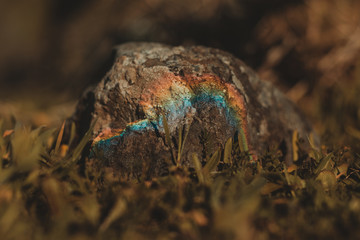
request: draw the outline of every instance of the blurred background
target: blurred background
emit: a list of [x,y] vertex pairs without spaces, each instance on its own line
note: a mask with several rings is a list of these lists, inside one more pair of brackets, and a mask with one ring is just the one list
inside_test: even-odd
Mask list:
[[293,101],[297,104],[313,123],[325,144],[334,145],[345,144],[359,150],[360,130],[360,24],[360,1],[356,0],[198,0],[110,0],[103,1],[87,0],[22,0],[12,1],[0,0],[0,117],[14,116],[17,120],[36,126],[43,125],[56,126],[72,113],[77,100],[86,87],[99,81],[112,64],[114,46],[129,41],[154,41],[174,45],[203,45],[222,49],[230,52],[241,59],[257,71],[262,79],[273,82]]

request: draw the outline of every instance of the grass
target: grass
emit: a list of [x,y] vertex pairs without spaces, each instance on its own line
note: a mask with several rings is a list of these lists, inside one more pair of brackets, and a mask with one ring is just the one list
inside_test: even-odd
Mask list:
[[[89,161],[82,152],[91,136],[87,133],[79,143],[75,143],[75,125],[71,126],[70,134],[64,139],[64,126],[59,124],[57,128],[32,128],[28,125],[20,125],[17,121],[0,119],[0,239],[184,239],[357,239],[360,234],[360,133],[360,104],[357,94],[360,90],[360,67],[357,66],[352,83],[339,83],[323,91],[317,89],[318,94],[312,98],[313,120],[324,142],[320,149],[304,150],[301,143],[311,139],[299,139],[295,131],[292,137],[294,164],[287,167],[282,161],[281,152],[274,148],[259,158],[256,163],[251,163],[249,155],[243,145],[241,136],[227,141],[223,149],[216,149],[206,133],[199,137],[206,148],[206,165],[199,156],[193,155],[193,168],[186,168],[180,164],[188,132],[192,130],[190,123],[179,129],[179,136],[172,136],[166,131],[166,143],[170,146],[172,158],[168,160],[170,175],[150,180],[140,177],[129,182],[113,176],[111,169],[97,161]],[[170,140],[176,138],[178,142],[176,149]],[[165,131],[167,123],[165,118],[164,123]]]
[[293,142],[299,146],[297,162],[288,167],[281,161],[281,153],[275,149],[262,156],[256,164],[249,163],[249,155],[241,149],[242,144],[230,138],[223,149],[214,149],[206,165],[202,166],[198,156],[193,155],[194,169],[184,167],[178,164],[181,152],[170,167],[170,175],[146,181],[139,179],[124,181],[113,176],[110,169],[98,162],[85,160],[81,153],[89,138],[88,133],[78,145],[71,148],[73,136],[66,143],[62,140],[63,126],[58,129],[50,129],[40,128],[32,130],[19,124],[5,124],[3,120],[0,126],[0,155],[2,163],[0,170],[0,236],[4,239],[280,239],[326,239],[350,239],[360,235],[360,156],[347,147],[329,150],[325,148],[305,152],[297,142],[302,141],[294,137]]

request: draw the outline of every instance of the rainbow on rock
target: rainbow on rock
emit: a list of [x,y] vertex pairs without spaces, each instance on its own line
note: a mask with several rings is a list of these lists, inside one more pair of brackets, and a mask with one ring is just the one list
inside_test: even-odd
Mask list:
[[160,78],[150,82],[148,86],[141,96],[140,103],[145,114],[145,119],[140,120],[127,124],[125,128],[121,129],[105,129],[94,139],[92,148],[102,149],[102,153],[111,152],[112,145],[119,144],[119,138],[123,139],[127,136],[136,132],[149,131],[155,131],[164,132],[164,125],[162,116],[165,116],[171,133],[175,131],[177,127],[185,122],[195,114],[197,109],[208,104],[211,104],[217,107],[221,113],[225,114],[228,124],[235,128],[237,128],[241,139],[243,149],[249,151],[249,145],[246,118],[247,114],[243,96],[239,92],[234,85],[225,81],[214,75],[206,74],[199,76],[188,75],[182,76],[177,76],[171,73],[167,73]]

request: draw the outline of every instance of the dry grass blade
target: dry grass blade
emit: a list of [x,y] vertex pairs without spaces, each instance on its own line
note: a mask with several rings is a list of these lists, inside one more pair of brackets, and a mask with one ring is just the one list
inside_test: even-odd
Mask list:
[[63,206],[65,203],[63,197],[62,189],[61,186],[61,182],[60,182],[54,178],[48,178],[44,180],[43,180],[41,185],[42,191],[46,197],[48,203],[51,211],[53,215],[55,215],[59,214],[62,210]]
[[19,125],[15,130],[11,140],[12,152],[12,159],[15,165],[18,170],[27,171],[31,170],[38,167],[41,156],[45,154],[46,147],[46,142],[49,136],[53,134],[53,130],[51,129],[43,132],[43,128],[39,128],[32,131],[30,129],[23,127]]
[[327,169],[331,163],[331,158],[332,160],[333,154],[331,153],[322,158],[319,164],[315,170],[314,169],[314,174],[317,175],[323,170]]
[[89,129],[81,140],[72,153],[70,159],[65,163],[68,167],[69,166],[75,163],[80,157],[83,150],[90,140],[91,139],[92,131],[97,121],[97,119],[95,119],[91,125]]
[[183,139],[182,140],[182,135],[183,133],[182,128],[179,132],[180,136],[179,137],[179,144],[178,159],[177,163],[180,164],[181,160],[181,156],[187,139],[190,128],[191,125],[189,124],[185,126],[185,135]]
[[[286,164],[283,164],[284,168],[284,172],[286,183],[287,185],[292,186],[294,183],[295,185],[293,175],[290,175],[287,168]],[[292,197],[294,197],[295,199],[296,195],[296,194],[294,190],[292,189],[290,190]]]
[[232,138],[229,138],[226,143],[225,145],[224,152],[224,163],[226,163],[230,164],[232,161],[231,157],[232,147]]
[[200,183],[204,183],[205,182],[205,178],[203,173],[201,163],[196,153],[193,153],[193,160],[194,166],[198,179]]
[[247,152],[249,150],[247,144],[246,136],[242,128],[241,127],[239,128],[238,139],[239,145],[241,152]]
[[182,133],[183,135],[182,129],[184,128],[180,127],[179,128],[179,133],[178,148],[178,153],[177,162],[176,162],[178,166],[180,163],[182,148]]
[[208,161],[205,165],[203,169],[203,172],[206,177],[208,177],[211,172],[215,170],[217,166],[220,161],[221,155],[220,150],[217,150]]
[[55,147],[55,150],[54,150],[56,154],[59,152],[60,145],[63,137],[65,124],[65,121],[64,121],[60,129],[57,139]]
[[2,157],[5,153],[5,141],[3,137],[2,136],[2,131],[3,121],[4,120],[0,119],[0,157]]
[[93,224],[97,224],[100,216],[100,206],[97,199],[95,195],[88,195],[88,196],[77,203],[77,207],[79,208],[89,221]]
[[174,165],[178,165],[177,164],[175,160],[175,155],[174,150],[172,144],[170,133],[169,127],[164,113],[162,113],[162,117],[163,121],[165,134],[166,140],[167,143],[170,149],[171,157],[172,157],[172,161]]
[[292,135],[292,140],[293,160],[295,162],[297,161],[299,157],[298,154],[299,147],[298,146],[298,132],[295,130]]
[[182,151],[183,149],[185,144],[188,136],[191,124],[191,122],[185,126],[185,135],[182,145]]
[[99,230],[102,232],[106,230],[111,224],[113,222],[120,217],[121,217],[126,210],[127,205],[125,200],[123,198],[119,197],[116,202],[114,206],[107,217],[106,217],[104,221],[100,226]]
[[75,138],[76,134],[76,127],[74,122],[72,122],[71,125],[70,136],[68,145],[71,146]]
[[311,151],[309,151],[309,156],[316,160],[318,162],[322,156],[321,152],[319,151],[314,142],[314,138],[313,134],[310,134],[308,137],[308,141],[311,147]]

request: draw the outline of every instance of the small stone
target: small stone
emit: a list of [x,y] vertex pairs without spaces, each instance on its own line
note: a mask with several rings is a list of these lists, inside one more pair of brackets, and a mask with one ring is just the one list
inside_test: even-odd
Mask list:
[[[81,128],[87,127],[97,118],[92,134],[91,156],[107,163],[118,173],[123,176],[137,177],[144,173],[149,177],[167,174],[169,164],[178,156],[180,129],[183,134],[188,130],[188,135],[181,154],[181,164],[191,166],[194,153],[204,160],[208,159],[208,151],[214,152],[219,148],[223,148],[227,140],[232,137],[239,137],[244,151],[248,151],[251,157],[249,161],[255,161],[271,147],[280,147],[286,162],[291,165],[292,157],[292,137],[294,130],[298,132],[300,138],[306,139],[312,132],[312,127],[289,100],[278,90],[268,82],[261,81],[255,73],[241,61],[230,54],[220,50],[198,46],[188,47],[175,47],[154,43],[128,43],[119,46],[113,67],[95,88],[87,92],[79,103],[77,110],[72,119]],[[168,129],[171,140],[169,144],[166,134]]]

